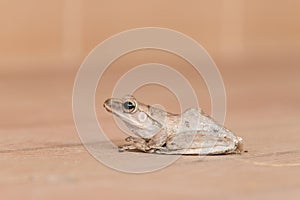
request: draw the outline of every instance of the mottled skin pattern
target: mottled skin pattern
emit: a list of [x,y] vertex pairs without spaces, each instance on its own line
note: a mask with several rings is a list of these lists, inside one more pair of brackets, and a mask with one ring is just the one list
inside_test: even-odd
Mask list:
[[161,109],[140,103],[132,96],[126,96],[122,99],[114,99],[116,98],[107,99],[104,103],[105,109],[120,118],[137,137],[128,137],[124,140],[128,143],[119,147],[119,151],[136,150],[152,153],[167,154],[190,154],[209,155],[235,153],[240,153],[242,150],[242,138],[236,136],[230,131],[205,114],[201,110],[192,108],[188,109],[180,115],[169,113]]

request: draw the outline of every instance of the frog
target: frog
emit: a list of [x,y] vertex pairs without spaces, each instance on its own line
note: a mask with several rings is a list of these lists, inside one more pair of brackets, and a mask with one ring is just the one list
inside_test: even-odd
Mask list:
[[157,106],[148,105],[138,101],[133,95],[127,95],[122,98],[108,98],[103,104],[104,108],[110,113],[119,118],[129,129],[133,136],[125,138],[126,143],[118,147],[120,152],[129,151],[138,151],[148,153],[180,155],[209,155],[232,154],[241,154],[243,151],[243,139],[237,136],[231,131],[208,115],[200,108],[189,108],[180,114],[175,114],[168,112]]

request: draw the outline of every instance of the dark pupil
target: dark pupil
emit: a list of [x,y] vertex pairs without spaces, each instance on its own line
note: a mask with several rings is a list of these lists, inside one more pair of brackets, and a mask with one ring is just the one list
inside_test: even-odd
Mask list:
[[125,109],[130,110],[135,108],[135,107],[132,102],[125,102],[123,105]]

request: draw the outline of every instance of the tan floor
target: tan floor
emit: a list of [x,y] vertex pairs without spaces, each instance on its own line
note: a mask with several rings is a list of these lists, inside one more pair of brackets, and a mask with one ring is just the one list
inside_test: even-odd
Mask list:
[[[42,70],[37,72],[23,69],[17,72],[4,72],[0,74],[1,109],[0,124],[0,189],[1,199],[101,199],[107,199],[111,196],[115,199],[178,199],[186,198],[191,199],[279,199],[300,199],[300,133],[300,103],[300,85],[299,76],[300,70],[296,62],[284,63],[243,61],[236,65],[224,64],[221,70],[226,87],[228,103],[226,121],[226,125],[245,139],[245,147],[249,152],[242,155],[217,156],[201,158],[196,156],[185,156],[170,166],[159,171],[151,173],[137,175],[121,173],[104,166],[93,158],[80,143],[73,121],[71,108],[72,96],[72,88],[76,70]],[[101,108],[99,112],[99,120],[103,121],[106,128],[112,127],[112,132],[121,132],[116,129],[110,116]],[[176,105],[169,105],[168,94],[160,91],[160,103],[175,110]],[[137,94],[144,99],[154,102],[153,92],[149,87],[150,91],[144,90]],[[109,96],[110,92],[106,91],[99,95],[97,102],[102,105],[103,100]],[[205,103],[204,107],[209,108]]]

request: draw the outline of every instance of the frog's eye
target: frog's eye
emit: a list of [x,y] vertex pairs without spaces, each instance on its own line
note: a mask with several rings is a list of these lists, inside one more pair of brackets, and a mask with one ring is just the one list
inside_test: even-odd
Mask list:
[[126,100],[123,104],[123,108],[125,112],[130,113],[134,112],[136,107],[136,103],[135,102],[130,100]]

